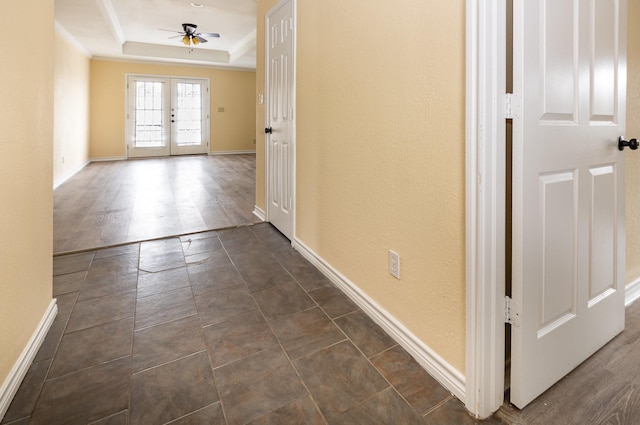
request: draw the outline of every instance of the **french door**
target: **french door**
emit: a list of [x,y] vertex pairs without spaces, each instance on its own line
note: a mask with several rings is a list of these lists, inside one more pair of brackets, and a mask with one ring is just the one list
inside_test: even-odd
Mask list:
[[128,157],[143,157],[206,153],[209,145],[209,82],[205,79],[173,78],[167,77],[130,75],[127,79],[127,147]]

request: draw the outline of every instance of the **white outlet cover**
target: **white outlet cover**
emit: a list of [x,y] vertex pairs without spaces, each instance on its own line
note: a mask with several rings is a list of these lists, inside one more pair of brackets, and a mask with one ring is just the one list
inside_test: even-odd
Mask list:
[[393,276],[398,279],[400,279],[400,259],[399,254],[391,250],[389,250],[389,273]]

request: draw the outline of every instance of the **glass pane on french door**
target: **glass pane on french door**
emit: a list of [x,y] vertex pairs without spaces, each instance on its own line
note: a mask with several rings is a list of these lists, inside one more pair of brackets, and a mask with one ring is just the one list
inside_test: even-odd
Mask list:
[[152,81],[140,81],[135,83],[136,97],[136,106],[134,115],[135,121],[135,140],[137,146],[146,147],[160,147],[164,145],[166,136],[163,123],[162,86],[162,82]]
[[165,77],[139,76],[129,76],[127,82],[128,89],[127,98],[128,102],[127,115],[127,145],[129,157],[160,156],[207,153],[209,131],[208,107],[209,102],[208,91],[208,80],[194,79],[180,79]]
[[207,123],[207,117],[203,102],[206,89],[207,91],[206,81],[200,80],[184,79],[172,79],[172,123],[171,154],[188,154],[205,153],[207,149],[207,139],[205,133],[203,123]]

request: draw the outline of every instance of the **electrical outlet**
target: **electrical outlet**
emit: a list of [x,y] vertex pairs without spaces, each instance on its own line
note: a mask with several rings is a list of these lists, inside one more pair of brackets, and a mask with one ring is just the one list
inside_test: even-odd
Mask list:
[[389,273],[393,276],[398,279],[400,279],[400,259],[399,254],[391,250],[389,250]]

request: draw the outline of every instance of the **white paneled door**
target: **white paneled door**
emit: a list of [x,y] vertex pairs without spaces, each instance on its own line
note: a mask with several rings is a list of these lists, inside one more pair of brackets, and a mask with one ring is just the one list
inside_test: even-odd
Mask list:
[[293,0],[288,0],[274,8],[267,16],[267,41],[266,45],[267,75],[266,133],[267,183],[267,219],[288,238],[292,239],[294,192],[294,108],[294,38],[295,32],[293,14]]
[[513,246],[513,310],[516,317],[512,326],[511,402],[521,409],[624,329],[625,250],[624,229],[624,158],[630,150],[619,151],[618,138],[624,136],[626,100],[626,0],[515,0],[514,5],[514,91],[521,106],[514,117]]
[[127,145],[129,157],[141,157],[207,153],[209,138],[209,117],[208,113],[209,97],[209,85],[206,79],[187,79],[147,76],[132,76],[127,77]]

